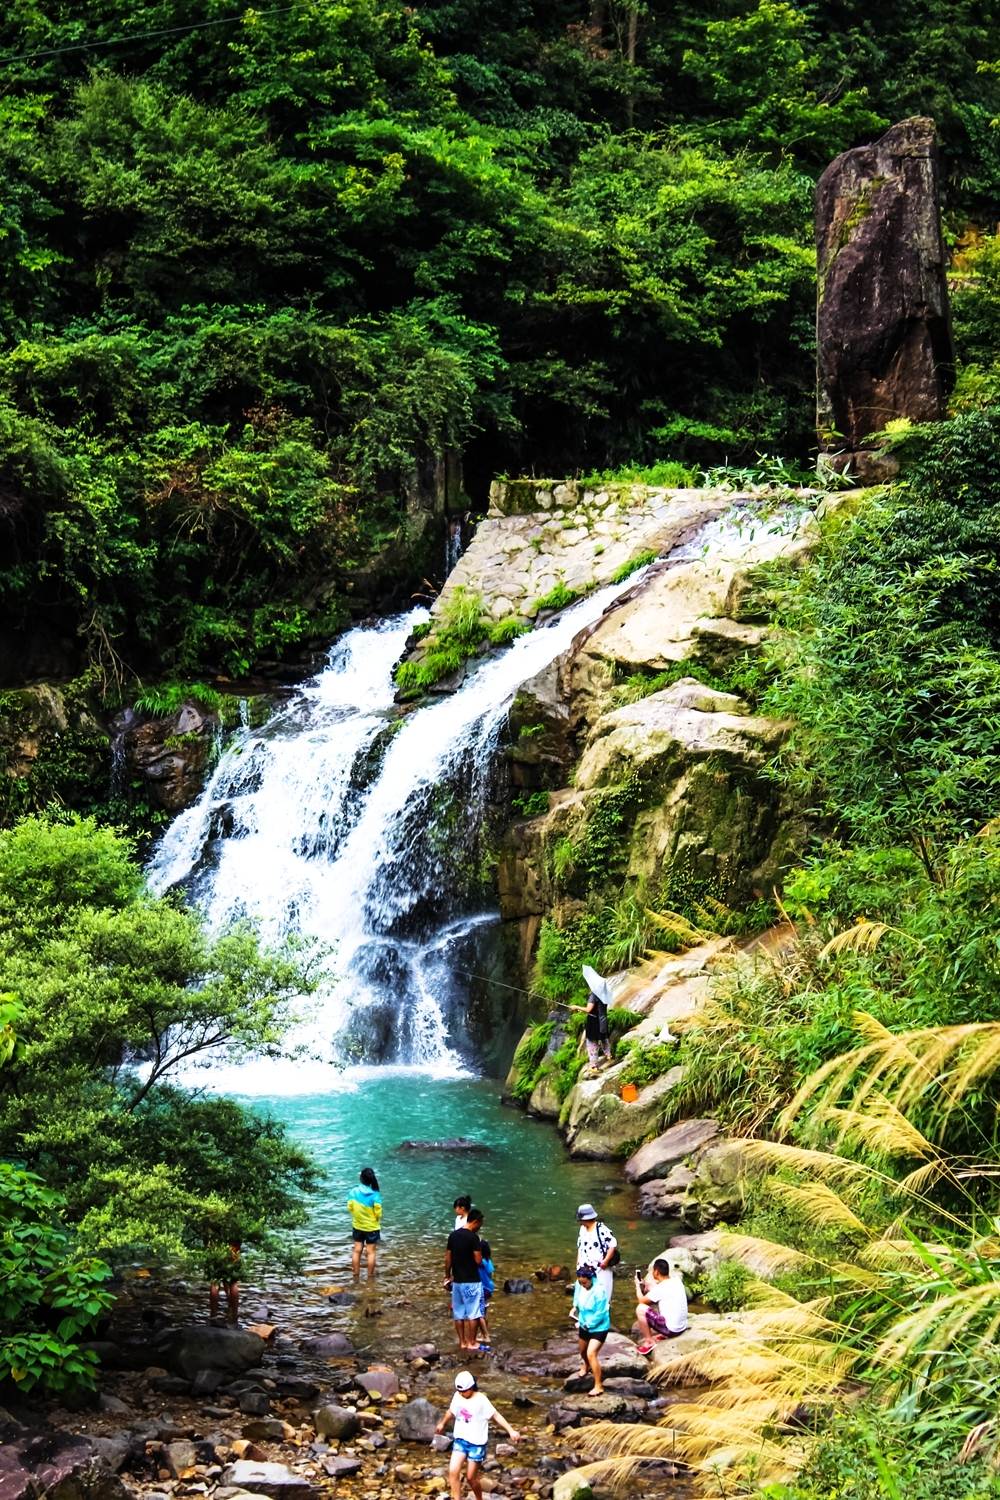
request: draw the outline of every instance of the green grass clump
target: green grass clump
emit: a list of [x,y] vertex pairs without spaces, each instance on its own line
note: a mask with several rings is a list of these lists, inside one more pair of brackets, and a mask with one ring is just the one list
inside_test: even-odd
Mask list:
[[577,591],[567,588],[561,581],[547,594],[534,602],[537,610],[548,609],[562,609],[577,601],[581,596]]
[[644,467],[627,464],[617,469],[587,475],[579,481],[581,489],[591,489],[597,486],[616,483],[644,484],[655,487],[688,488],[698,483],[695,472],[679,462],[666,460]]
[[644,1047],[626,1044],[626,1053],[631,1058],[619,1077],[622,1084],[632,1083],[641,1088],[667,1073],[677,1062],[677,1053],[676,1046],[672,1044],[659,1044]]
[[656,560],[658,554],[653,550],[647,550],[630,560],[622,564],[612,575],[612,583],[617,584],[624,581],[633,574]]
[[176,712],[187,702],[194,701],[209,709],[219,709],[223,704],[224,696],[204,683],[193,683],[175,682],[160,684],[146,688],[134,699],[134,707],[141,711],[165,718]]
[[672,685],[683,678],[693,678],[707,687],[717,691],[732,691],[727,683],[693,661],[685,659],[672,664],[662,672],[653,674],[642,672],[632,673],[620,680],[613,689],[613,698],[616,707],[625,706],[639,701]]
[[483,597],[458,585],[444,605],[438,620],[430,622],[432,628],[427,637],[427,652],[421,660],[403,662],[396,669],[396,683],[403,690],[427,688],[459,669],[489,636],[490,625],[482,616]]
[[488,633],[490,641],[496,645],[507,645],[523,634],[531,631],[532,627],[530,623],[515,616],[510,616],[505,619],[489,627]]
[[512,807],[519,816],[525,818],[533,818],[549,812],[549,792],[545,790],[537,790],[532,792],[523,794],[513,799]]

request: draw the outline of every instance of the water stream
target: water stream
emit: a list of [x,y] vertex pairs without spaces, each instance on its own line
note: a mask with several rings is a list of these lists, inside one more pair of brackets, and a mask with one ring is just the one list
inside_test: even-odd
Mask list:
[[200,801],[175,821],[157,848],[149,874],[154,890],[180,886],[202,907],[213,929],[243,918],[257,922],[266,941],[301,935],[329,946],[325,981],[309,1021],[297,1035],[308,1054],[285,1063],[247,1064],[233,1072],[214,1066],[211,1084],[262,1095],[317,1093],[330,1085],[332,1067],[394,1066],[456,1078],[475,1067],[477,1048],[469,1030],[467,972],[486,964],[497,921],[492,890],[480,873],[483,812],[492,797],[498,749],[511,700],[519,685],[547,665],[637,577],[628,582],[601,590],[478,667],[459,691],[401,718],[394,715],[392,671],[410,632],[428,614],[423,609],[353,630],[332,649],[327,667],[261,729],[244,728],[225,751]]

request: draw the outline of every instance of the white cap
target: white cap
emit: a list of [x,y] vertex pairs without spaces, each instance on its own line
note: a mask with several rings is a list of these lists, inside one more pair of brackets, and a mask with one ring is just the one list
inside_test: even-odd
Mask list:
[[462,1371],[456,1375],[454,1383],[457,1390],[462,1391],[466,1391],[472,1389],[476,1384],[475,1378],[470,1372]]

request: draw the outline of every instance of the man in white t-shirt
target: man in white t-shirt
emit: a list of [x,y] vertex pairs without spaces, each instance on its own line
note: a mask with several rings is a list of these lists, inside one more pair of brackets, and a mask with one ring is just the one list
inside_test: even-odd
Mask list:
[[436,1432],[440,1435],[449,1421],[455,1419],[454,1438],[449,1471],[449,1477],[452,1500],[461,1500],[461,1468],[465,1461],[468,1482],[477,1500],[482,1500],[482,1489],[478,1473],[480,1465],[486,1456],[490,1419],[495,1420],[507,1432],[514,1443],[520,1442],[520,1435],[496,1409],[485,1394],[479,1390],[475,1378],[471,1373],[462,1371],[455,1378],[456,1393],[446,1414],[436,1426]]
[[637,1300],[636,1317],[643,1337],[638,1349],[640,1354],[648,1355],[657,1339],[676,1337],[688,1328],[687,1296],[680,1276],[674,1273],[669,1263],[663,1258],[653,1261],[647,1281],[641,1281],[637,1272],[635,1278]]

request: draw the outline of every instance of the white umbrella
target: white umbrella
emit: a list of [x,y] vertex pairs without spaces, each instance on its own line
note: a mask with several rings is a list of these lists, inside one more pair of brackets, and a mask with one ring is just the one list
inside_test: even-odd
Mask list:
[[592,967],[585,965],[581,967],[583,976],[587,983],[592,994],[606,1005],[610,1007],[612,1003],[612,994],[610,981],[598,975]]

